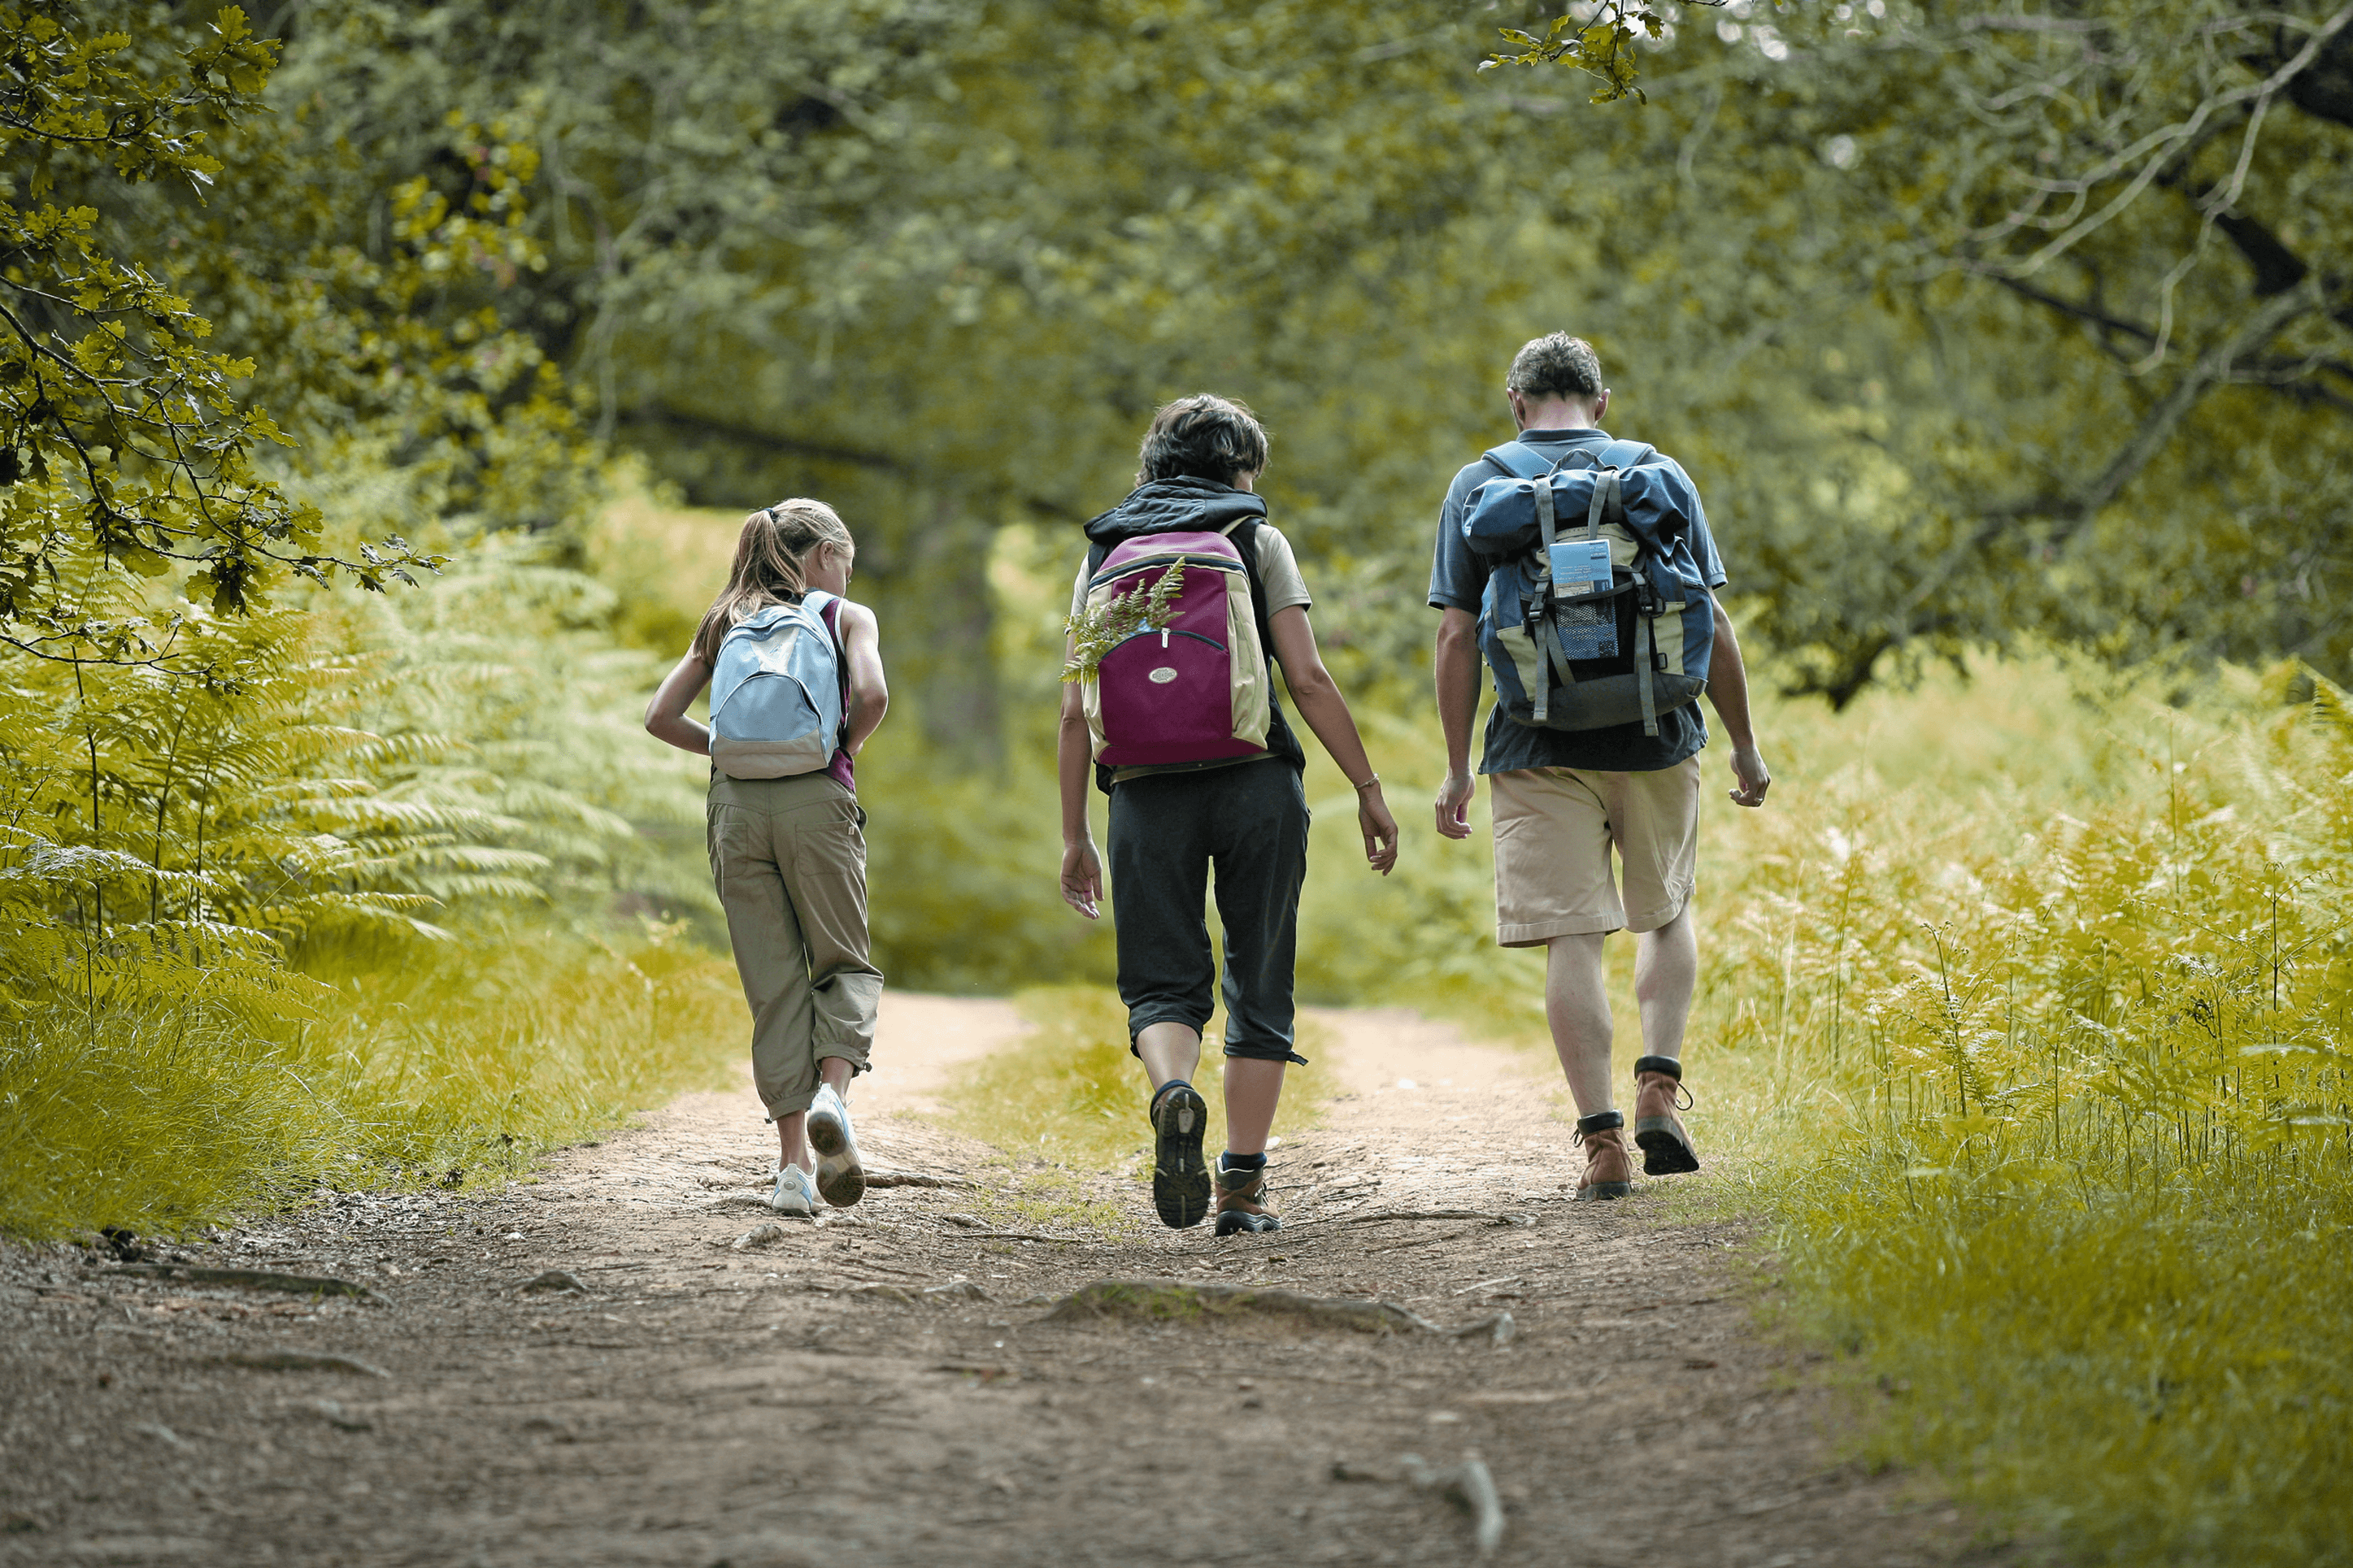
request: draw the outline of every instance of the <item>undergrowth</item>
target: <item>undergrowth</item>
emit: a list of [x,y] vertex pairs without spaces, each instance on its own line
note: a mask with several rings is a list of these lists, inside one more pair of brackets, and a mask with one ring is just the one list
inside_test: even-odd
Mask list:
[[111,1225],[141,1233],[181,1233],[300,1200],[322,1186],[458,1185],[519,1173],[540,1149],[586,1137],[684,1089],[723,1086],[740,1053],[742,1002],[732,967],[655,925],[631,937],[594,941],[550,930],[469,931],[463,945],[421,953],[407,964],[324,982],[305,1008],[261,1018],[250,1007],[150,996],[93,1007],[56,1001],[11,1020],[0,1054],[0,1214],[19,1233],[44,1237]]
[[1871,1406],[1867,1457],[1927,1464],[1989,1513],[2084,1562],[2282,1564],[2353,1561],[2353,1306],[2342,1286],[2353,1221],[2353,1086],[2343,1043],[2353,1004],[2353,734],[2342,693],[2291,670],[2233,678],[2225,694],[2191,711],[2030,671],[1992,669],[1990,685],[2064,727],[2049,752],[1982,773],[1926,767],[1938,738],[1892,735],[1884,755],[1852,746],[1757,817],[1709,910],[1692,1059],[1715,1146],[1750,1152],[1744,1198],[1771,1216],[1785,1298],[1801,1331],[1842,1348]]
[[[628,908],[698,910],[712,901],[708,884],[650,848],[638,826],[699,817],[695,773],[641,748],[623,709],[649,682],[651,664],[593,629],[609,592],[522,545],[493,541],[465,550],[439,583],[403,599],[283,607],[234,620],[184,610],[170,660],[132,665],[2,654],[0,660],[0,1226],[35,1237],[100,1226],[175,1232],[298,1197],[320,1184],[461,1183],[513,1169],[535,1152],[712,1077],[742,1033],[730,966]],[[138,610],[137,588],[90,569],[86,596]]]

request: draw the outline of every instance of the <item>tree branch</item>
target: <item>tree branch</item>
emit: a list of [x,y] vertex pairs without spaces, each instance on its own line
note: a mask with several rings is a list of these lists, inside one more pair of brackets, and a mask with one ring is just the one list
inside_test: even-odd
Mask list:
[[1947,552],[1906,599],[1897,616],[1898,639],[1915,634],[1922,608],[1989,544],[2021,522],[2039,518],[2060,520],[2052,542],[2063,543],[2110,501],[2158,455],[2205,392],[2231,378],[2235,363],[2268,342],[2295,318],[2324,307],[2327,300],[2318,279],[2308,278],[2294,289],[2273,297],[2196,362],[2174,388],[2149,411],[2137,432],[2091,482],[2075,491],[2033,498],[1988,513],[1964,541]]
[[2120,174],[2137,160],[2142,164],[2123,190],[2093,215],[2076,220],[2056,237],[2013,266],[2016,276],[2031,275],[2111,221],[2173,165],[2183,149],[2194,142],[2215,114],[2246,101],[2263,102],[2289,88],[2353,20],[2353,4],[2343,7],[2315,28],[2301,48],[2263,81],[2218,94],[2200,102],[2185,121],[2159,129],[2114,154],[2089,173],[2066,183],[2069,188],[2088,192],[2093,185]]
[[642,405],[625,416],[625,422],[712,437],[734,445],[778,454],[874,469],[902,476],[913,476],[916,467],[890,453],[786,437],[760,428],[657,405]]

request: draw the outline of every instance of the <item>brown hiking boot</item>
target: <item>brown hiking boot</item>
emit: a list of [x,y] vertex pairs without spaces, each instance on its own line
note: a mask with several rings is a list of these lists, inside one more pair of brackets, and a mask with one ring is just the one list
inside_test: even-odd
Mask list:
[[1635,1142],[1644,1153],[1644,1173],[1651,1176],[1696,1172],[1701,1165],[1692,1141],[1677,1112],[1691,1106],[1691,1098],[1682,1089],[1680,1063],[1673,1058],[1644,1055],[1634,1063],[1637,1089],[1635,1113]]
[[1266,1166],[1251,1171],[1229,1170],[1221,1154],[1214,1174],[1215,1233],[1219,1237],[1240,1233],[1264,1233],[1280,1229],[1280,1218],[1264,1204],[1268,1194]]
[[1608,1201],[1630,1195],[1630,1172],[1622,1114],[1615,1110],[1577,1119],[1576,1140],[1586,1151],[1586,1170],[1574,1195],[1577,1202]]

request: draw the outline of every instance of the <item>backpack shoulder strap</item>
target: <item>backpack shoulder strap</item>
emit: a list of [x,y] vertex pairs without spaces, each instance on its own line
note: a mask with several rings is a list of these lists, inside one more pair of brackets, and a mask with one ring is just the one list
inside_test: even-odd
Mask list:
[[1658,457],[1657,448],[1646,443],[1629,440],[1611,440],[1596,453],[1597,466],[1622,468],[1631,468],[1652,460]]
[[1254,622],[1261,639],[1261,650],[1271,668],[1275,658],[1266,595],[1258,555],[1258,531],[1264,519],[1252,517],[1230,526],[1226,534],[1240,557],[1250,590]]
[[1512,441],[1482,453],[1482,459],[1512,477],[1526,479],[1540,478],[1552,470],[1554,465],[1528,446],[1519,441]]

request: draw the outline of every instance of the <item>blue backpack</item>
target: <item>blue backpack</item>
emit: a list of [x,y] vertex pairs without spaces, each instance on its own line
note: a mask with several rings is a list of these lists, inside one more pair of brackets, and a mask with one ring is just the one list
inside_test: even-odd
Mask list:
[[736,624],[723,639],[714,666],[711,699],[711,755],[718,771],[734,779],[768,779],[816,772],[827,767],[839,743],[844,721],[840,656],[823,614],[833,595],[811,589],[798,605],[769,606]]
[[1714,605],[1691,541],[1693,521],[1704,516],[1695,489],[1680,468],[1641,442],[1612,441],[1598,449],[1579,448],[1553,463],[1520,442],[1509,443],[1484,455],[1504,475],[1480,484],[1468,498],[1462,526],[1469,547],[1493,562],[1477,630],[1506,716],[1522,724],[1572,731],[1642,721],[1646,736],[1659,734],[1658,714],[1694,701],[1704,691],[1715,636]]

